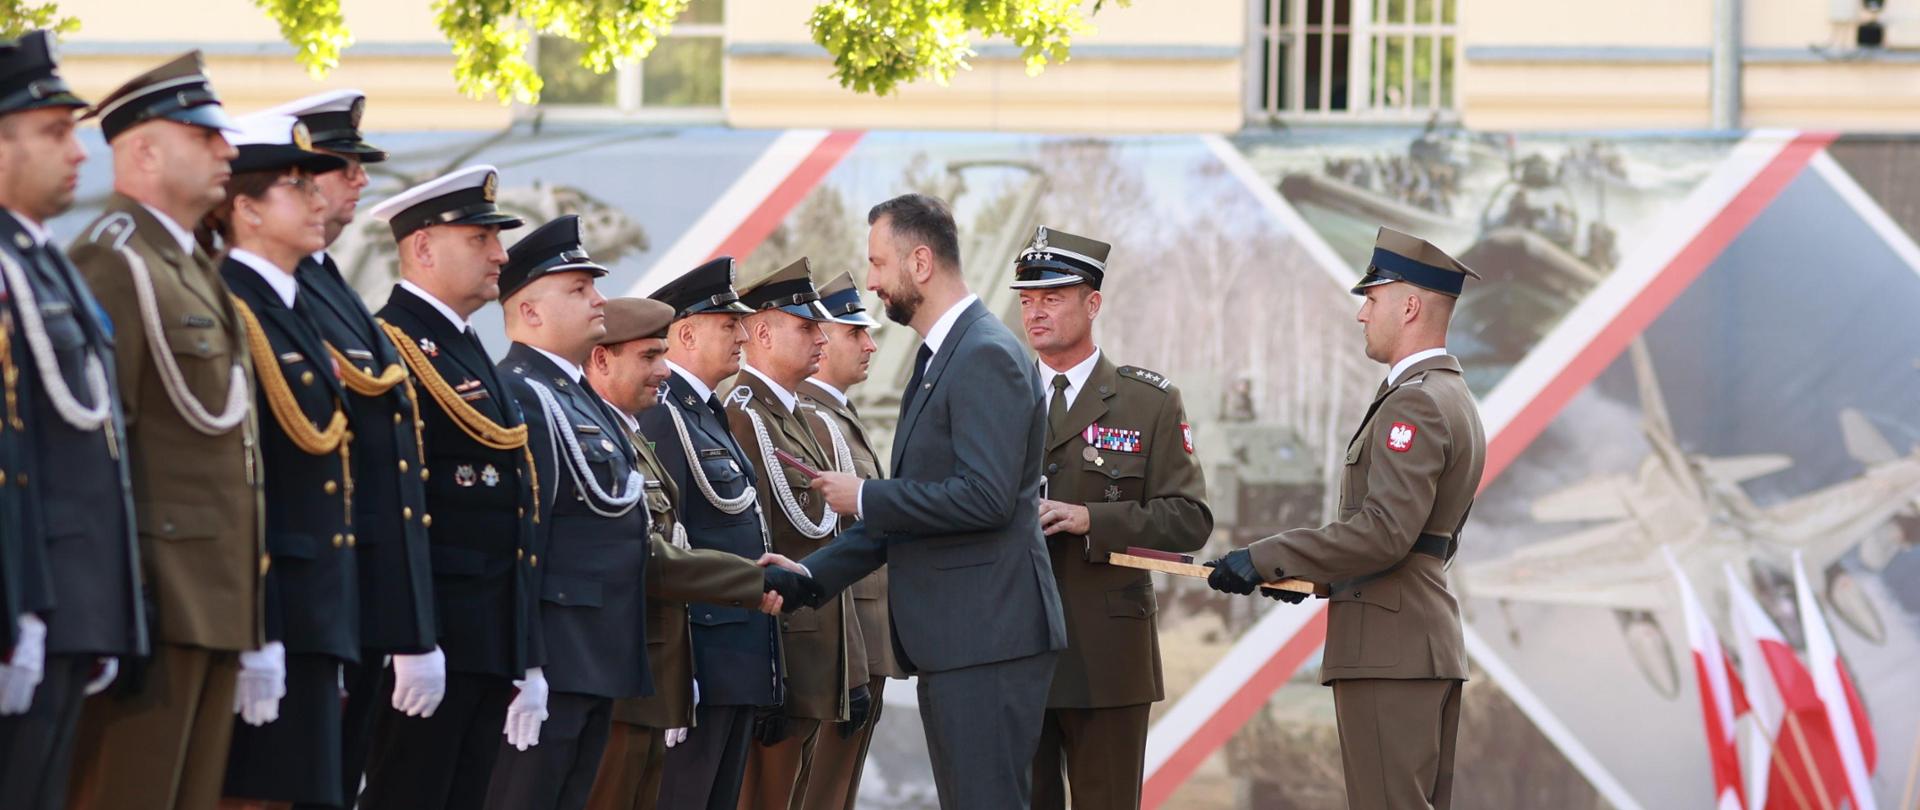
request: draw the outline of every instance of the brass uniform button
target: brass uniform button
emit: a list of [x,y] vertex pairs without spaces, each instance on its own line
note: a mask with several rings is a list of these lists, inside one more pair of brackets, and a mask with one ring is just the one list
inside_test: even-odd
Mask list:
[[324,493],[330,495],[335,494],[338,490],[338,483],[332,480],[329,480],[324,483],[323,488]]
[[516,556],[517,560],[524,561],[525,557],[525,549],[516,549]]
[[260,562],[260,575],[265,576],[269,571],[271,564],[271,559],[270,555],[262,555]]
[[408,462],[403,459],[398,462],[400,472],[404,473],[408,471],[409,467]]
[[423,467],[420,471],[420,478],[423,482],[429,480],[429,469]]
[[520,507],[517,511],[519,517],[524,518],[525,516],[525,507]]
[[357,542],[355,535],[349,532],[346,537],[346,544],[348,548],[353,548]]
[[529,564],[533,567],[537,567],[538,563],[538,558],[537,554],[529,556]]
[[344,535],[336,533],[332,537],[332,544],[334,548],[341,548],[344,543]]
[[4,485],[6,481],[6,474],[4,470],[0,470],[0,486]]
[[400,413],[397,412],[393,414],[393,421],[395,425],[399,425],[402,421],[402,417]]
[[314,377],[313,373],[310,371],[304,371],[301,375],[301,381],[303,385],[311,385],[313,381]]
[[423,514],[421,520],[421,524],[423,528],[430,528],[432,522],[430,514]]
[[413,513],[411,507],[403,507],[403,520],[407,519],[411,519]]

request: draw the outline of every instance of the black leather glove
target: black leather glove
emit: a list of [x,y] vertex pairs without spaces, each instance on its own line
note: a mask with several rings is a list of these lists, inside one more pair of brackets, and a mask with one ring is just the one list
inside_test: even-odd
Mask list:
[[868,686],[863,683],[849,692],[849,719],[837,724],[839,737],[846,740],[860,731],[870,719],[872,702]]
[[1240,548],[1204,565],[1214,570],[1208,577],[1208,585],[1215,590],[1236,595],[1248,595],[1253,593],[1264,580],[1259,574],[1248,549]]
[[775,566],[770,566],[765,569],[765,581],[764,590],[778,592],[783,600],[782,613],[792,613],[802,608],[818,607],[825,602],[824,590],[812,578]]
[[1259,593],[1268,598],[1290,604],[1299,604],[1308,598],[1309,594],[1293,591],[1277,589],[1259,588]]
[[788,721],[781,706],[760,707],[756,709],[751,729],[753,738],[761,745],[770,747],[778,744],[787,738],[791,732]]

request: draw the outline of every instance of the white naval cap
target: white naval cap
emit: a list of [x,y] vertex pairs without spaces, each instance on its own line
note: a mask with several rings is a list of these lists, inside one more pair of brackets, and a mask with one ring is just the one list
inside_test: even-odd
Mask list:
[[402,239],[418,230],[435,225],[496,225],[505,230],[521,227],[524,223],[520,218],[499,210],[495,202],[498,185],[498,171],[494,166],[482,164],[463,168],[408,189],[373,206],[369,212],[374,218],[388,222],[396,239]]
[[365,107],[365,94],[357,89],[342,89],[319,93],[276,106],[261,112],[296,116],[308,126],[316,147],[335,152],[354,155],[364,162],[380,162],[387,159],[387,152],[364,141],[360,127]]
[[345,161],[337,157],[312,151],[312,144],[306,127],[295,117],[288,115],[258,113],[234,119],[236,130],[227,134],[227,140],[237,149],[237,156],[230,161],[230,168],[235,174],[260,171],[278,171],[290,168],[300,168],[313,173],[322,173],[345,167]]

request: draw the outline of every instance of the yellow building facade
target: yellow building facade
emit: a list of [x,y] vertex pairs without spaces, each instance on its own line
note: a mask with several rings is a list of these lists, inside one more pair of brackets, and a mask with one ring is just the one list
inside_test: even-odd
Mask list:
[[[540,105],[507,105],[462,96],[452,78],[453,61],[426,0],[343,0],[356,42],[324,80],[310,79],[269,19],[248,0],[63,0],[61,9],[84,23],[63,45],[68,73],[83,92],[98,97],[129,76],[189,47],[203,48],[228,106],[244,112],[323,88],[356,86],[375,96],[367,124],[374,129],[491,129],[533,117],[746,127],[900,128],[1114,133],[1232,132],[1251,127],[1457,121],[1477,129],[1697,129],[1712,126],[1714,0],[1623,0],[1602,4],[1528,0],[1135,0],[1131,6],[1108,5],[1092,20],[1098,31],[1075,41],[1071,60],[1029,77],[1014,46],[981,42],[973,66],[945,86],[922,81],[885,98],[853,94],[832,80],[830,58],[808,36],[806,0],[699,0],[648,60],[601,77],[574,66],[566,42],[541,38],[534,57],[549,85]],[[1741,126],[1908,130],[1920,128],[1920,50],[1920,0],[1888,0],[1888,47],[1866,51],[1853,46],[1858,0],[1740,0]]]

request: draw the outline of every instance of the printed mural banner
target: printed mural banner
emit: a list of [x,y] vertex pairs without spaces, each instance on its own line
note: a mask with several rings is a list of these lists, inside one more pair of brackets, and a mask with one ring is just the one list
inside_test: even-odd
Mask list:
[[[498,133],[377,133],[394,159],[373,166],[361,207],[457,166],[488,162],[502,169],[500,204],[534,222],[578,212],[592,255],[615,271],[599,283],[607,295],[641,295],[715,254],[755,267],[810,256],[815,266],[864,274],[867,208],[905,190],[937,194],[954,204],[969,284],[1018,332],[1010,263],[1040,224],[1113,243],[1096,338],[1113,359],[1164,373],[1183,391],[1217,526],[1202,560],[1291,527],[1321,523],[1334,509],[1345,444],[1385,370],[1364,358],[1352,286],[1382,224],[1427,237],[1484,275],[1462,298],[1449,341],[1481,403],[1491,446],[1483,488],[1449,575],[1461,602],[1475,672],[1465,691],[1454,800],[1457,807],[1706,808],[1731,792],[1712,737],[1738,741],[1741,795],[1829,786],[1854,807],[1913,807],[1920,731],[1920,452],[1920,161],[1910,140],[1768,130],[1738,137],[1522,136],[1454,130],[1306,129],[1283,134],[1095,138],[966,133],[539,127],[525,124]],[[1265,809],[1345,806],[1331,695],[1316,676],[1325,605],[1224,597],[1195,580],[1159,580],[1157,613],[1169,700],[1155,706],[1145,796],[1148,807]],[[862,808],[933,808],[933,788],[910,689],[893,689],[862,788]],[[918,342],[909,329],[881,327],[871,379],[852,394],[884,443]],[[334,248],[335,259],[376,309],[395,280],[392,238],[380,222],[358,221]],[[53,224],[64,239],[94,215],[108,190],[110,160],[93,134],[77,209]],[[1734,618],[1742,591],[1776,633],[1775,653],[1743,652]],[[1774,742],[1784,713],[1824,724],[1828,749],[1799,755]],[[497,307],[475,317],[496,357],[506,349]],[[1679,578],[1690,583],[1704,625],[1690,632]],[[1718,676],[1695,664],[1725,658]]]

